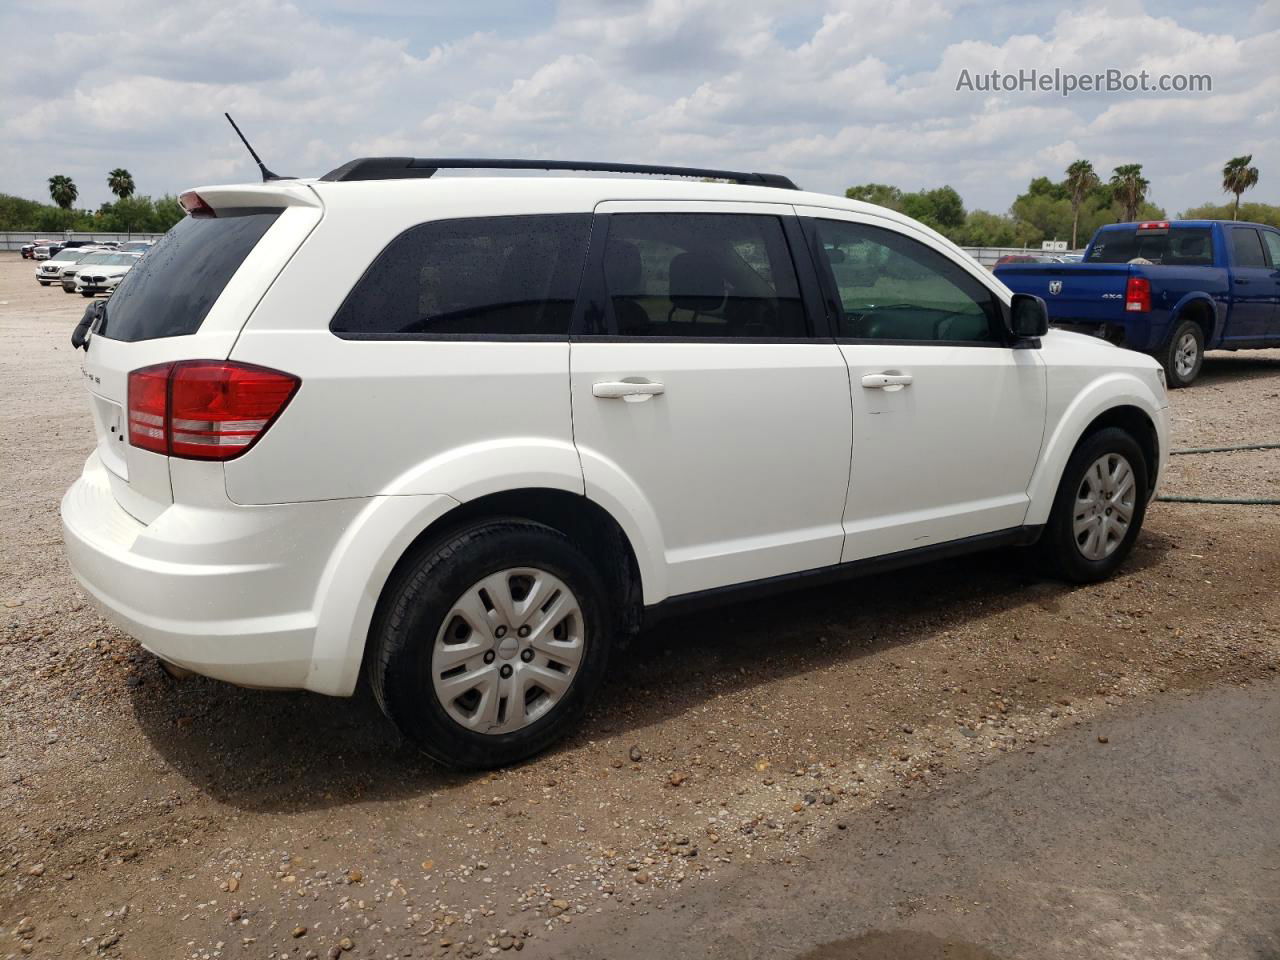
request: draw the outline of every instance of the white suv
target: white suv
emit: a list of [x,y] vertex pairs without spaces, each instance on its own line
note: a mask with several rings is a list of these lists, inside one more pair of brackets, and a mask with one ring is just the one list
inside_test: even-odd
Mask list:
[[78,579],[114,620],[167,663],[241,684],[351,695],[363,670],[389,718],[430,756],[466,768],[506,764],[542,749],[563,733],[604,678],[611,647],[653,618],[700,601],[761,593],[990,547],[1032,544],[1051,569],[1077,583],[1109,576],[1133,546],[1167,452],[1168,406],[1159,364],[1147,356],[1046,327],[1043,302],[1011,292],[951,243],[908,217],[875,206],[798,190],[782,177],[677,168],[565,166],[712,176],[735,183],[628,177],[429,177],[438,165],[556,167],[527,161],[357,160],[322,178],[203,188],[183,196],[187,216],[134,267],[108,302],[91,306],[76,333],[99,443],[61,505],[67,551]]

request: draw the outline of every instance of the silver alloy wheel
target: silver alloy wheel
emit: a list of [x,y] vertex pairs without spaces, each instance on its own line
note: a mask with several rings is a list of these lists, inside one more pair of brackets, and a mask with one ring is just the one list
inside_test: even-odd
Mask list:
[[468,588],[446,614],[436,638],[431,660],[431,677],[436,696],[451,718],[467,729],[484,734],[504,734],[516,731],[543,717],[563,699],[576,676],[585,648],[584,620],[578,599],[564,582],[545,570],[522,566],[493,573]]
[[1188,332],[1181,337],[1177,344],[1174,357],[1174,364],[1175,370],[1180,378],[1185,379],[1191,376],[1195,369],[1199,351],[1199,345],[1194,335]]
[[1097,459],[1086,471],[1077,492],[1073,517],[1073,532],[1077,547],[1087,560],[1103,560],[1118,549],[1130,527],[1137,501],[1137,489],[1134,471],[1128,460],[1118,453],[1108,453]]

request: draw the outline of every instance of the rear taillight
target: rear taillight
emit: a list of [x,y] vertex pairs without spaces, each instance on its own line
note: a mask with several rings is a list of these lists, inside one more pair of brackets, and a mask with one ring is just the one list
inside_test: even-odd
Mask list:
[[196,360],[157,365],[130,372],[128,382],[128,419],[131,445],[176,457],[224,461],[236,457],[254,444],[284,409],[301,383],[297,377],[276,370],[233,362]]
[[1149,312],[1151,308],[1151,291],[1149,279],[1141,277],[1130,277],[1127,283],[1125,301],[1125,311],[1130,312]]

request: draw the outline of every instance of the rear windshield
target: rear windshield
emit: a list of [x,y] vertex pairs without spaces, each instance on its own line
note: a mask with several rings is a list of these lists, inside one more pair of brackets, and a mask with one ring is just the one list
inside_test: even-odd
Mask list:
[[1200,266],[1211,266],[1214,262],[1211,228],[1206,227],[1170,227],[1167,232],[1140,232],[1135,228],[1106,229],[1098,233],[1087,255],[1086,263],[1127,263],[1136,259],[1146,260],[1154,264]]
[[238,215],[221,214],[216,218],[185,218],[160,239],[123,279],[106,305],[106,320],[98,335],[127,342],[195,334],[225,286],[281,212],[257,210]]

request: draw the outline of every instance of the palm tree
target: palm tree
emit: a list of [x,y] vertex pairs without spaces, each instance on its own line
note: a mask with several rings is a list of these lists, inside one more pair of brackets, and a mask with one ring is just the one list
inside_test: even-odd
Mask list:
[[1245,155],[1231,159],[1225,164],[1223,170],[1223,191],[1235,194],[1235,200],[1232,219],[1238,219],[1240,196],[1244,191],[1256,185],[1259,178],[1258,168],[1250,166],[1252,155]]
[[125,199],[131,196],[135,190],[134,180],[128,170],[123,168],[117,168],[109,172],[107,181],[110,191],[120,199]]
[[50,195],[55,204],[63,209],[70,209],[78,197],[78,190],[71,178],[64,175],[55,175],[48,179]]
[[1116,167],[1109,182],[1115,189],[1116,199],[1120,201],[1124,208],[1124,221],[1131,221],[1136,218],[1138,210],[1146,197],[1146,192],[1151,183],[1141,176],[1142,164],[1129,164]]
[[1069,194],[1073,216],[1072,239],[1072,250],[1077,248],[1079,209],[1085,197],[1100,185],[1101,181],[1089,161],[1081,159],[1070,164],[1066,171],[1067,177],[1065,184]]

